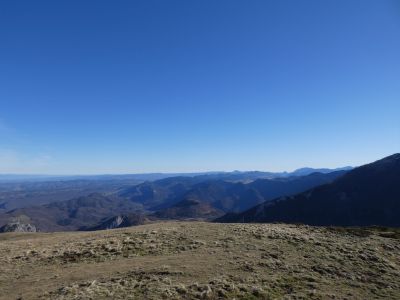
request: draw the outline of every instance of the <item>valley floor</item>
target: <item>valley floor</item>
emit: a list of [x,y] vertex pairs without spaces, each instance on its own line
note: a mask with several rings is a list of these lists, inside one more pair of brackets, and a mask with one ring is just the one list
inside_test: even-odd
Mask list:
[[56,233],[8,233],[0,235],[0,299],[225,299],[400,299],[400,242],[399,233],[375,229],[341,229],[279,224],[221,224],[197,222],[165,222],[108,231]]

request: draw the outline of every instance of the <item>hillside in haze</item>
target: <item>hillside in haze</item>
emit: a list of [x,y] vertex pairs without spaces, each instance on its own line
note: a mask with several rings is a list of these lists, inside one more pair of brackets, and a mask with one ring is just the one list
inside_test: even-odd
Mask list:
[[387,226],[400,226],[400,154],[395,154],[378,161],[356,168],[329,184],[322,185],[299,194],[292,196],[279,198],[273,201],[266,202],[239,214],[229,214],[216,220],[220,222],[270,222],[301,223],[315,225],[358,226],[376,225]]
[[75,198],[89,195],[93,193],[97,193],[112,194],[123,188],[138,184],[143,181],[133,179],[109,179],[105,180],[91,179],[80,179],[44,181],[30,181],[0,182],[0,212],[4,212],[19,208],[34,206],[56,202],[69,200]]
[[[221,180],[233,182],[251,182],[258,179],[271,179],[279,177],[290,177],[297,173],[297,171],[276,173],[272,172],[248,171],[243,172],[237,171],[232,172],[178,173],[154,173],[144,174],[69,176],[27,175],[10,175],[0,174],[0,212],[5,212],[13,209],[44,204],[59,201],[69,200],[77,197],[86,196],[92,193],[114,194],[120,192],[123,197],[132,198],[137,202],[146,201],[148,207],[156,206],[158,199],[164,199],[170,191],[173,185],[177,190],[171,192],[175,198],[181,188],[184,193],[191,185],[208,180]],[[319,169],[306,168],[306,173],[302,172],[303,176],[314,172]],[[328,172],[335,171],[330,169],[321,169],[323,171]],[[145,182],[145,184],[136,188],[134,186]],[[152,182],[157,182],[157,187],[153,187]],[[154,192],[159,193],[156,195],[150,195]],[[178,178],[182,178],[182,182],[179,182]],[[173,177],[172,181],[168,179]],[[152,202],[149,198],[153,198]]]
[[[134,214],[140,220],[145,218],[144,215],[148,215],[152,220],[160,219],[203,219],[210,220],[223,215],[228,212],[240,212],[253,206],[276,197],[294,194],[333,180],[342,175],[347,171],[337,171],[326,174],[314,173],[307,176],[290,177],[270,179],[261,179],[248,183],[226,181],[218,179],[211,179],[207,176],[183,177],[172,177],[125,187],[126,183],[119,189],[112,185],[112,189],[105,193],[93,193],[68,200],[56,201],[41,205],[31,205],[10,210],[0,214],[0,226],[10,224],[5,228],[29,228],[33,226],[40,231],[58,231],[98,229],[112,227],[119,227],[143,223],[140,221],[124,222],[120,219],[132,220],[125,215]],[[21,217],[25,222],[16,226],[14,220]],[[69,185],[66,183],[61,183],[62,188]],[[54,185],[59,186],[54,181],[50,186]],[[103,188],[107,188],[106,183]]]
[[[265,201],[268,201],[280,196],[291,195],[325,183],[330,182],[346,173],[346,171],[337,171],[328,174],[316,173],[305,176],[270,179],[260,179],[247,184],[228,182],[220,180],[216,181],[206,181],[193,185],[190,190],[168,202],[165,202],[162,209],[158,211],[155,215],[161,218],[170,218],[179,219],[196,217],[195,211],[199,211],[198,217],[207,217],[208,219],[223,212],[240,212],[245,210]],[[203,211],[212,208],[213,208],[208,217]]]
[[[61,197],[52,202],[40,205],[29,205],[8,210],[3,203],[3,213],[0,213],[0,231],[65,231],[109,229],[137,225],[162,219],[181,220],[191,219],[204,220],[216,220],[220,222],[270,222],[301,223],[317,225],[363,226],[367,225],[400,226],[399,218],[400,210],[399,200],[400,154],[396,154],[373,163],[350,170],[329,171],[329,169],[320,169],[321,173],[307,167],[296,171],[292,174],[308,174],[303,176],[286,176],[273,178],[253,177],[265,173],[251,172],[239,172],[170,177],[130,185],[128,180],[94,181],[29,182],[21,185],[32,189],[24,196],[29,198],[30,193],[44,195],[54,188],[55,193],[84,194],[67,200]],[[19,183],[12,183],[10,187],[21,193],[25,189],[19,189]],[[90,192],[97,187],[104,192],[98,193]],[[12,194],[11,189],[6,192]]]
[[141,206],[136,203],[124,200],[111,196],[105,196],[101,194],[92,194],[80,197],[65,201],[54,202],[40,206],[34,206],[23,208],[19,208],[0,215],[0,226],[7,224],[17,218],[24,217],[26,223],[34,226],[40,231],[59,231],[80,230],[97,225],[112,216],[136,212],[140,210]]

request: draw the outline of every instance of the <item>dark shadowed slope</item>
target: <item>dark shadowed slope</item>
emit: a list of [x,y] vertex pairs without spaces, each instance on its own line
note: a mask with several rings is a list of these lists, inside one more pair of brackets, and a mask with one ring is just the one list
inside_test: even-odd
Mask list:
[[173,206],[169,208],[159,211],[154,214],[155,217],[163,219],[213,219],[223,215],[225,212],[214,207],[209,203],[193,199],[187,199],[189,200],[184,200]]
[[[117,194],[119,196],[141,204],[144,208],[152,211],[156,211],[168,208],[184,200],[193,199],[204,201],[215,204],[216,208],[226,211],[242,211],[262,202],[266,200],[271,200],[277,197],[295,194],[324,183],[329,182],[342,175],[347,171],[337,171],[326,174],[320,173],[313,173],[306,176],[295,176],[267,179],[258,179],[247,184],[239,181],[232,180],[236,173],[219,174],[190,177],[172,177],[151,182],[146,182],[138,185],[123,189]],[[243,176],[244,174],[263,173],[261,172],[246,172],[248,173],[237,172]],[[245,183],[251,178],[246,177]]]
[[264,198],[255,190],[242,183],[234,183],[217,180],[218,181],[208,181],[200,183],[192,187],[192,189],[185,193],[178,203],[171,207],[178,206],[182,206],[182,203],[191,203],[189,201],[194,201],[208,203],[216,209],[226,212],[229,211],[243,211],[242,207],[246,207],[246,203],[254,203],[253,205],[264,201]]
[[261,204],[240,214],[229,214],[217,220],[223,222],[277,222],[300,223],[315,225],[332,225],[355,226],[375,225],[390,226],[400,226],[400,154],[395,154],[376,162],[356,168],[329,184],[323,185],[294,196],[281,198],[274,201]]
[[[271,200],[277,197],[287,195],[291,195],[325,183],[330,182],[343,175],[346,171],[339,171],[327,174],[315,173],[307,176],[284,178],[258,180],[248,184],[227,182],[221,180],[207,181],[195,185],[181,197],[177,197],[178,202],[167,208],[159,210],[156,214],[157,217],[178,219],[181,218],[210,218],[214,217],[222,212],[240,212],[250,208],[267,200]],[[203,212],[210,210],[210,213],[208,216]],[[196,216],[195,212],[200,212]],[[214,211],[209,209],[212,207]]]
[[267,201],[272,200],[279,197],[293,195],[307,190],[323,184],[329,183],[340,177],[344,175],[347,171],[343,170],[329,173],[321,173],[317,172],[313,173],[303,176],[296,176],[285,178],[277,178],[272,180],[266,179],[260,179],[248,184],[248,186],[258,191]]
[[118,194],[119,197],[125,198],[133,202],[141,204],[145,209],[154,210],[160,207],[168,207],[172,203],[176,203],[175,199],[180,197],[191,188],[194,184],[199,182],[198,180],[192,177],[172,177],[170,178],[163,179],[152,182],[147,182],[121,190]]

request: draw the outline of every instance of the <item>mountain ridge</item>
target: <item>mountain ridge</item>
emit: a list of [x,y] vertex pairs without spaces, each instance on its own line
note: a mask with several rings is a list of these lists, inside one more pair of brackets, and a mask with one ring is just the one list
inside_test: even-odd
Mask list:
[[350,171],[332,182],[289,197],[282,197],[269,202],[265,202],[239,214],[228,214],[216,220],[218,222],[269,222],[302,223],[312,225],[331,226],[368,226],[372,225],[391,226],[400,226],[400,154],[396,153],[372,163],[361,166]]

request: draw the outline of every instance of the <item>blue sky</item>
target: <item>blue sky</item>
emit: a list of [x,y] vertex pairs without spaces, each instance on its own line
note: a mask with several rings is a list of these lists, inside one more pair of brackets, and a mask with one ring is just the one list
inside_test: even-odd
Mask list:
[[398,1],[373,0],[213,1],[15,1],[0,1],[0,173],[91,174],[95,173],[176,172],[218,170],[291,170],[302,166],[327,167],[363,164],[400,151],[400,5]]

